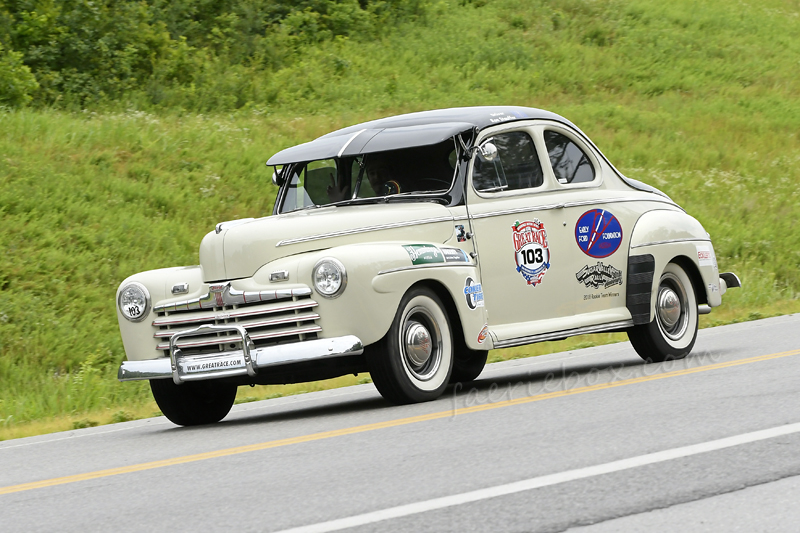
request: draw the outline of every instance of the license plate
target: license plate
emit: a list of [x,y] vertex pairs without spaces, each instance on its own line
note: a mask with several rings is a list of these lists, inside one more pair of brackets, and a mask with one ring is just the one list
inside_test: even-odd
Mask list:
[[245,368],[245,363],[244,358],[241,354],[237,355],[223,354],[219,355],[178,360],[180,372],[184,374],[209,373]]

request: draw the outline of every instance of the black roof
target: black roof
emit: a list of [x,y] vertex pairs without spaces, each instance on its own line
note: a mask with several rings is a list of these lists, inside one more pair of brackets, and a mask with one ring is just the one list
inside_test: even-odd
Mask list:
[[539,109],[515,106],[485,106],[442,109],[399,115],[371,121],[341,129],[327,134],[313,141],[282,150],[269,159],[268,165],[281,165],[298,162],[332,158],[436,144],[459,134],[476,128],[480,130],[496,124],[520,120],[541,119],[553,120],[573,126],[569,121],[556,114]]

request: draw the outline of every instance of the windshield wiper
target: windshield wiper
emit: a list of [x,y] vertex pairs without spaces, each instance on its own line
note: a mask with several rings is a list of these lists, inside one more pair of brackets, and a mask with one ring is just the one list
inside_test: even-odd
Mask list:
[[380,203],[384,199],[381,197],[371,197],[367,198],[356,198],[338,201],[330,204],[326,204],[326,206],[341,206],[354,205],[376,203]]

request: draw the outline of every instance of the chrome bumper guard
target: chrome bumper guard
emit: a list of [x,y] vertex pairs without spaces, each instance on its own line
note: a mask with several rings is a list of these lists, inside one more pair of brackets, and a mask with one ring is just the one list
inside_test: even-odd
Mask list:
[[[124,361],[118,371],[118,380],[125,381],[172,378],[176,384],[188,381],[247,375],[255,376],[259,369],[288,364],[313,361],[351,355],[363,354],[363,344],[358,337],[350,335],[334,338],[310,340],[287,344],[282,344],[260,348],[255,348],[244,327],[231,325],[218,326],[214,325],[204,325],[197,328],[183,332],[172,337],[170,341],[170,357],[150,360],[134,361]],[[176,343],[179,337],[190,336],[209,332],[237,332],[242,338],[242,350],[210,354],[194,355],[183,355]]]

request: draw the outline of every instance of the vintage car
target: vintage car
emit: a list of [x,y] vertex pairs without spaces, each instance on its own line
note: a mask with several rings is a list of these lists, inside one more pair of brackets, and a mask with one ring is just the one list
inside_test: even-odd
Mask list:
[[734,273],[719,273],[712,242],[701,224],[660,191],[622,175],[580,129],[561,116],[539,109],[497,106],[436,110],[385,118],[342,129],[275,154],[267,163],[279,188],[272,217],[221,222],[200,242],[199,265],[149,271],[126,278],[117,292],[118,318],[127,357],[119,369],[119,380],[148,380],[161,411],[177,425],[216,423],[230,411],[238,386],[303,382],[368,371],[381,395],[394,404],[437,399],[451,382],[475,380],[486,363],[488,350],[600,332],[625,331],[643,360],[655,362],[687,356],[696,341],[699,315],[718,305],[727,288],[741,286]]

